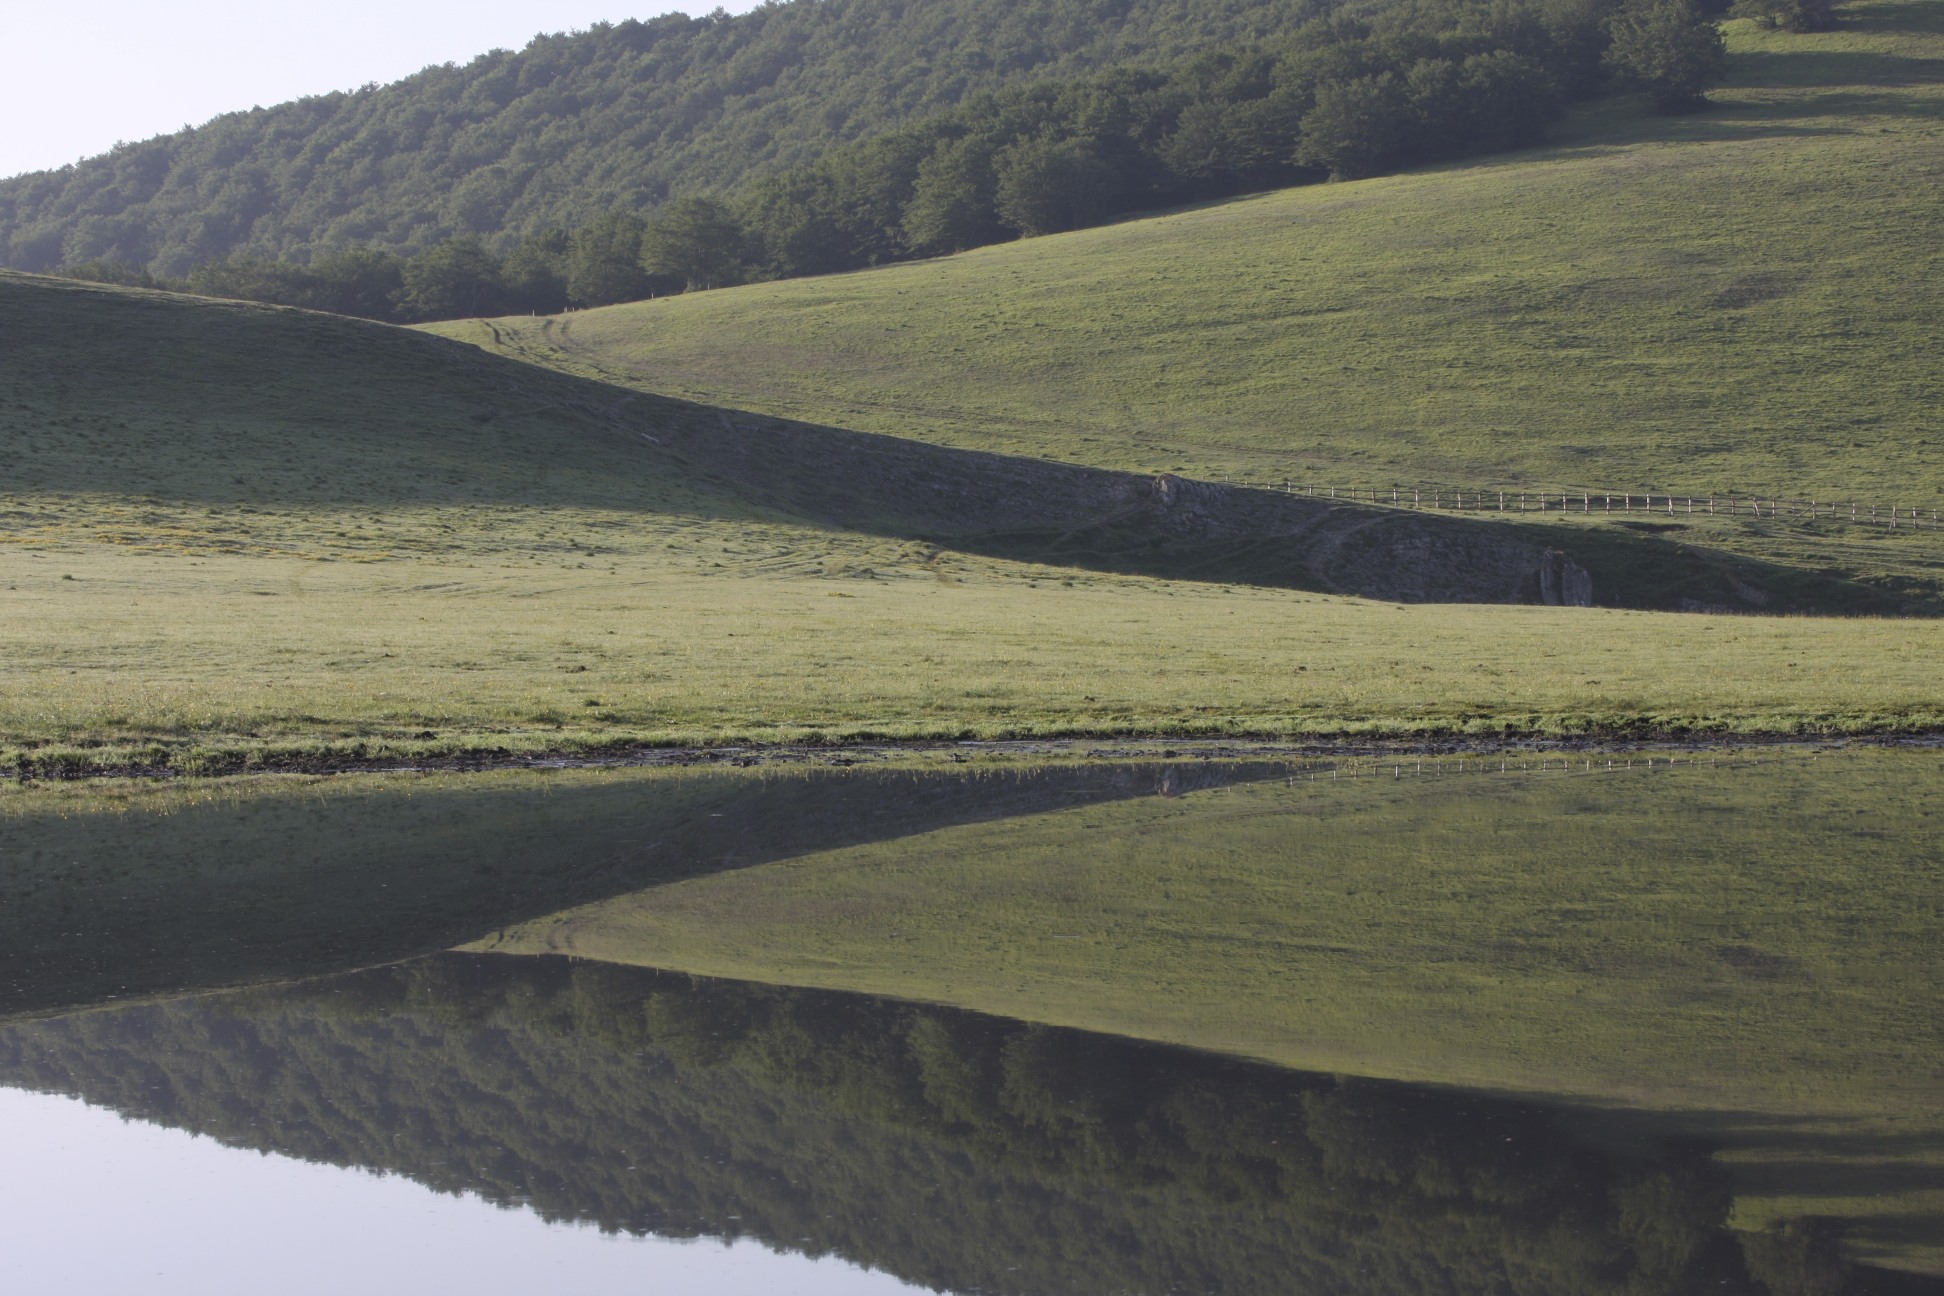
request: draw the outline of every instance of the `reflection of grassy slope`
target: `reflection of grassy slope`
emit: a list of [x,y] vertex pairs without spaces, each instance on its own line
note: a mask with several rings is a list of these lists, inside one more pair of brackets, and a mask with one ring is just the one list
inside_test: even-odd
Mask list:
[[[1876,498],[1932,507],[1944,496],[1935,341],[1944,334],[1936,195],[1944,152],[1944,22],[1930,0],[1875,0],[1843,7],[1844,31],[1801,37],[1729,24],[1735,70],[1714,111],[1688,119],[1618,118],[1599,104],[1555,147],[1400,176],[1302,189],[917,264],[500,324],[503,347],[584,372],[782,414],[964,445],[1106,465],[1244,479],[1576,486]],[[1813,541],[1727,524],[1700,530],[1705,542],[1935,581],[1944,572],[1934,540]],[[491,345],[477,324],[440,329]]]
[[1944,769],[1934,753],[1855,753],[1736,768],[1411,778],[1261,785],[985,825],[663,888],[520,928],[493,949],[559,952],[740,978],[866,990],[1263,1057],[1290,1065],[1680,1108],[1820,1117],[1894,1130],[1899,1119],[1939,1136],[1936,1074],[1944,1063],[1935,944],[1944,897],[1932,815]]
[[[660,889],[521,928],[494,949],[548,951],[758,980],[865,990],[1268,1058],[1294,1066],[1701,1111],[1696,1128],[1744,1143],[1742,1220],[1812,1212],[1867,1217],[1873,1245],[1907,1263],[1943,1266],[1937,1162],[1944,1150],[1936,1077],[1944,1063],[1935,944],[1944,909],[1944,873],[1932,825],[1941,769],[1935,754],[1855,754],[1728,769],[1260,786],[992,824]],[[1908,1191],[1879,1196],[1887,1163]],[[1850,1161],[1868,1169],[1851,1193],[1840,1167]]]
[[1222,765],[1183,769],[1096,764],[961,771],[600,771],[246,781],[210,786],[31,789],[0,792],[0,1016],[180,989],[307,975],[425,953],[543,913],[655,883],[973,820],[1150,793],[1161,785],[1200,786],[1263,772],[1259,766]]

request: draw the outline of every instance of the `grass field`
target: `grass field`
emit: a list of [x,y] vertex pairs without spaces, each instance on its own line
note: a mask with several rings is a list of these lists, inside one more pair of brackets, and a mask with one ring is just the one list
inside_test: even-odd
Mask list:
[[1944,767],[1936,752],[1851,752],[1606,770],[1601,760],[1499,774],[1496,761],[1383,764],[1359,778],[1282,780],[978,824],[689,881],[560,915],[481,943],[483,951],[565,954],[715,976],[867,991],[1258,1057],[1300,1068],[1539,1094],[1689,1116],[1683,1129],[1727,1142],[1744,1191],[1743,1222],[1815,1212],[1861,1218],[1865,1250],[1923,1268],[1944,1264],[1935,1242],[1944,1200],[1937,1079],[1944,1057],[1934,943],[1944,897],[1933,819]]
[[[1801,37],[1729,23],[1734,72],[1711,113],[1669,120],[1590,105],[1547,148],[1381,179],[1310,187],[915,264],[685,296],[548,318],[432,326],[445,334],[615,382],[831,424],[1055,459],[1231,480],[1731,493],[1944,506],[1944,445],[1934,416],[1944,397],[1934,351],[1944,326],[1937,190],[1944,175],[1944,9],[1926,0],[1845,4],[1841,32]],[[1944,577],[1944,546],[1716,524],[1690,538],[1746,552],[1925,583]]]
[[1944,622],[1687,616],[1580,609],[1413,607],[1267,591],[968,566],[948,583],[917,568],[879,567],[872,576],[810,578],[728,567],[704,572],[609,555],[607,570],[505,569],[402,560],[376,566],[240,557],[196,561],[103,548],[7,555],[0,669],[0,759],[51,775],[132,760],[215,771],[243,753],[263,764],[318,754],[441,753],[663,743],[1110,734],[1298,736],[1522,733],[1919,731],[1944,725],[1937,661],[1944,656]]

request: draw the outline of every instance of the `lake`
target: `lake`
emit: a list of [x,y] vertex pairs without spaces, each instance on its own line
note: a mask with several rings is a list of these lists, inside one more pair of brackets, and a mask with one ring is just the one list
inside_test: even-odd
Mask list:
[[1771,751],[1031,760],[976,749],[947,760],[12,787],[0,801],[0,1128],[10,1167],[0,1274],[69,1290],[525,1290],[548,1280],[586,1291],[1156,1293],[1944,1293],[1944,1036],[1937,1011],[1944,874],[1933,819],[1944,764],[1936,750]]

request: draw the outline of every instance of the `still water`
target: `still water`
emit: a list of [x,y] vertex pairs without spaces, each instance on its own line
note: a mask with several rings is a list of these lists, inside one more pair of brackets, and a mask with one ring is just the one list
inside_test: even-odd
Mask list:
[[871,1296],[914,1290],[900,1281],[830,1258],[817,1259],[752,1243],[641,1238],[543,1220],[532,1212],[499,1207],[478,1197],[436,1193],[405,1177],[380,1177],[327,1164],[241,1150],[176,1128],[136,1122],[73,1099],[0,1090],[0,1126],[7,1138],[0,1202],[8,1243],[0,1258],[0,1283],[15,1291],[183,1293],[276,1292],[292,1296],[340,1296],[347,1292],[544,1291],[565,1283],[590,1296],[661,1291],[753,1296],[787,1293]]
[[1941,776],[1935,752],[1479,762],[1122,762],[979,770],[612,771],[18,792],[0,806],[0,1149],[0,1270],[17,1290],[598,1291],[1144,1293],[1936,1293],[1944,1239],[1944,1132],[1935,958],[1944,885],[1930,812]]

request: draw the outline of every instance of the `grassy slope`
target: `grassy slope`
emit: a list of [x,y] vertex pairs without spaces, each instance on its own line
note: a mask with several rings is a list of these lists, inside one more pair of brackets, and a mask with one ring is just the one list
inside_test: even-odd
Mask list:
[[[1735,74],[1712,113],[1680,120],[1627,117],[1600,105],[1548,149],[1348,185],[1320,186],[877,271],[693,295],[542,320],[435,326],[450,334],[616,381],[845,426],[1072,461],[1229,479],[1763,493],[1944,507],[1944,445],[1932,414],[1944,398],[1933,351],[1944,330],[1936,192],[1944,173],[1944,8],[1922,0],[1845,5],[1843,32],[1799,37],[1729,23]],[[1878,538],[1701,522],[1688,538],[1776,558],[1924,583],[1944,575],[1944,549],[1935,536]]]
[[[558,953],[713,975],[895,995],[1254,1056],[1297,1067],[1566,1096],[1694,1114],[1694,1129],[1738,1144],[1745,1214],[1822,1212],[1870,1217],[1869,1245],[1932,1266],[1944,1189],[1937,1165],[1940,978],[1932,951],[1944,895],[1931,818],[1944,767],[1935,753],[1867,752],[1763,762],[1503,775],[1380,768],[1374,779],[1262,784],[982,824],[677,884],[547,919],[480,946],[505,952]],[[1891,1170],[1910,1193],[1896,1200],[1846,1196],[1839,1164],[1851,1160]]]
[[[1934,670],[1944,623],[1701,618],[1526,608],[1439,608],[1065,570],[953,553],[892,538],[869,511],[916,507],[879,484],[859,495],[849,434],[725,427],[718,411],[640,397],[404,331],[322,316],[0,276],[10,333],[0,382],[0,760],[31,746],[44,767],[120,759],[133,744],[172,761],[194,746],[291,750],[374,741],[408,749],[847,734],[938,735],[1068,732],[1343,732],[1668,725],[1754,729],[1923,727],[1944,715]],[[1002,472],[963,522],[1059,506],[1071,481],[1050,468],[1052,487],[1022,504]],[[737,454],[760,437],[792,454],[758,492],[738,477]],[[949,498],[966,479],[938,473]],[[820,502],[852,523],[816,519]]]

